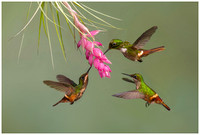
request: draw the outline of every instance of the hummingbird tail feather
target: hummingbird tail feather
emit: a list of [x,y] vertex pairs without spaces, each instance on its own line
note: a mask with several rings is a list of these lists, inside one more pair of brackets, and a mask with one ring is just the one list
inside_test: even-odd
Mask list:
[[68,102],[67,98],[65,97],[62,98],[62,99],[53,105],[53,107],[59,104],[59,103],[63,103]]
[[170,108],[163,102],[161,102],[162,105],[169,111],[170,111]]
[[58,102],[57,103],[53,105],[53,107],[59,104],[60,103],[62,102],[60,101]]
[[155,52],[163,51],[165,49],[164,46],[162,46],[148,50],[144,50],[143,55],[144,56],[146,56]]

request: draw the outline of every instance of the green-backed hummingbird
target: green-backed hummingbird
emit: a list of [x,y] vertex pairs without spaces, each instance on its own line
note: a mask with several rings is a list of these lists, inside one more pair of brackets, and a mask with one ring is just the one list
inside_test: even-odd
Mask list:
[[56,82],[47,80],[43,81],[44,83],[52,88],[56,89],[57,90],[65,93],[65,96],[59,101],[55,104],[52,106],[55,106],[60,103],[63,103],[70,102],[71,106],[76,100],[80,99],[85,91],[88,84],[88,74],[91,68],[91,66],[87,71],[87,72],[81,75],[79,79],[79,84],[76,84],[75,82],[63,75],[57,75],[57,80],[60,82]]
[[126,99],[142,99],[146,101],[147,101],[145,105],[146,107],[150,105],[152,103],[162,104],[169,112],[170,110],[170,109],[162,100],[154,90],[152,89],[145,83],[141,74],[137,73],[129,75],[130,74],[121,73],[123,74],[131,77],[133,80],[126,78],[121,78],[124,80],[131,83],[135,83],[136,87],[136,90],[133,90],[120,93],[116,94],[113,95],[113,96]]
[[105,52],[104,54],[110,50],[111,49],[115,49],[120,50],[123,55],[127,58],[133,61],[137,61],[142,62],[142,60],[141,58],[149,55],[155,52],[161,51],[165,49],[164,46],[162,46],[148,50],[146,50],[142,49],[146,43],[150,40],[151,37],[155,32],[157,28],[157,26],[153,26],[153,27],[144,32],[136,41],[132,44],[127,41],[123,41],[119,39],[114,39],[109,43],[109,47]]

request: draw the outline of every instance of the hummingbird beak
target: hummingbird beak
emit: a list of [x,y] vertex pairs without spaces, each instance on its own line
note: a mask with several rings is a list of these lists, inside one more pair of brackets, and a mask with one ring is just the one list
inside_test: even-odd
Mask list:
[[90,70],[92,67],[91,65],[89,69],[88,69],[86,73],[88,74]]
[[131,76],[131,75],[125,73],[121,73],[124,75],[132,77]]
[[104,56],[110,49],[109,47],[104,53]]

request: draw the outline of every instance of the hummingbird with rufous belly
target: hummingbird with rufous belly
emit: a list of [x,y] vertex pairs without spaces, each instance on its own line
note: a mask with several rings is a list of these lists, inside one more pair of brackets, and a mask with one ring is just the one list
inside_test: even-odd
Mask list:
[[44,83],[45,84],[57,90],[65,93],[64,97],[59,101],[55,104],[52,106],[55,106],[59,104],[60,103],[65,103],[70,102],[71,105],[76,101],[82,97],[84,92],[85,92],[86,88],[88,84],[88,74],[91,68],[91,66],[87,71],[87,72],[81,75],[79,79],[79,84],[77,84],[73,81],[67,77],[63,75],[57,75],[56,77],[59,82],[52,81],[48,80],[43,81]]
[[133,83],[136,85],[136,90],[133,90],[120,93],[112,95],[113,96],[120,98],[129,99],[142,99],[146,101],[145,107],[146,106],[147,108],[150,104],[154,103],[163,105],[169,112],[170,110],[170,109],[163,101],[153,89],[152,89],[145,83],[143,78],[141,74],[137,73],[129,75],[130,74],[121,73],[128,76],[132,78],[133,80],[126,78],[122,78],[123,80],[128,82]]
[[149,55],[155,52],[163,51],[165,49],[164,46],[162,46],[148,50],[142,49],[146,43],[150,40],[151,36],[154,34],[157,29],[157,26],[153,26],[153,27],[144,32],[132,45],[131,43],[127,41],[123,41],[119,39],[112,39],[110,43],[109,42],[109,47],[105,52],[104,54],[108,52],[109,50],[114,49],[120,50],[123,55],[127,58],[133,61],[137,61],[142,62],[142,60],[141,58]]

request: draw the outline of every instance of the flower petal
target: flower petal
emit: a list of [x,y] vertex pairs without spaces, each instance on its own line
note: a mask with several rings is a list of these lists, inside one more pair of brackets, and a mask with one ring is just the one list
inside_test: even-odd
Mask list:
[[85,33],[89,33],[89,32],[88,28],[79,21],[76,15],[74,17],[75,26],[78,27],[81,32]]
[[93,55],[91,53],[88,60],[90,65],[91,66],[92,66],[93,60]]
[[93,51],[93,55],[96,57],[101,58],[103,54],[103,52],[98,48],[94,48]]
[[99,74],[102,79],[103,76],[102,71],[99,71]]
[[85,53],[86,57],[87,61],[90,55],[90,51],[88,50],[87,49]]
[[107,76],[106,75],[104,71],[101,72],[102,76],[103,77]]
[[87,37],[91,37],[91,34],[93,36],[98,34],[101,30],[93,30],[95,31],[90,31],[90,34],[87,34]]
[[109,66],[108,65],[104,65],[104,70],[110,72],[112,72]]
[[95,41],[94,40],[94,44],[99,45],[97,46],[102,46],[102,43]]
[[81,45],[82,40],[79,40],[79,41],[77,44],[78,49]]
[[110,74],[107,70],[105,73],[105,74],[106,77],[110,78]]
[[98,68],[98,70],[102,71],[104,68],[104,64],[101,62],[100,61]]
[[107,58],[105,55],[102,55],[101,60],[106,63],[111,64],[112,64]]
[[89,41],[88,40],[85,46],[85,49],[90,50],[88,51],[93,52],[94,46],[93,42]]
[[100,62],[98,58],[95,58],[93,64],[96,69],[98,69],[99,65]]

